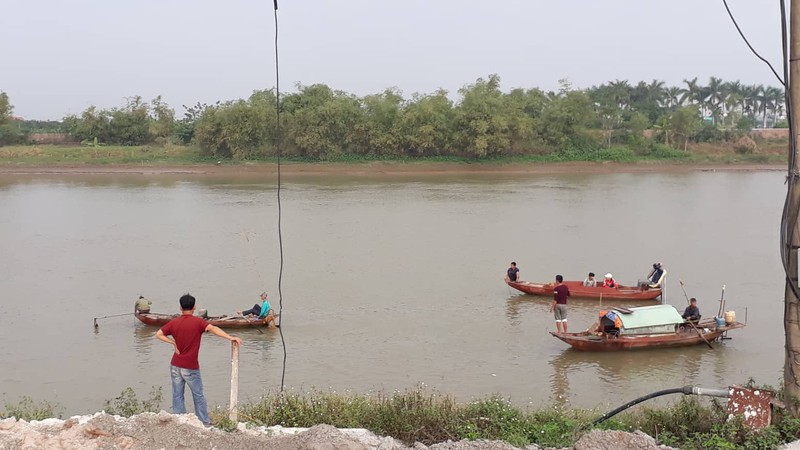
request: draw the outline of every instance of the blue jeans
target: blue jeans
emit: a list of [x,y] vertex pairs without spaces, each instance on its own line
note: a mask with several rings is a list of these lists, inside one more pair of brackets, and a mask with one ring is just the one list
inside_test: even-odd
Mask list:
[[194,405],[196,415],[203,424],[207,425],[211,425],[207,410],[207,403],[203,393],[203,386],[199,370],[182,368],[170,365],[172,388],[172,409],[174,414],[185,414],[186,410],[184,397],[185,385],[188,385],[192,394]]

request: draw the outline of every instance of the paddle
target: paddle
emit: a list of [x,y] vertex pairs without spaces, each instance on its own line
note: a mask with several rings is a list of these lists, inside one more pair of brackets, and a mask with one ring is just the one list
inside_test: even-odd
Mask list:
[[720,302],[720,306],[719,311],[717,317],[722,317],[722,315],[724,308],[724,302],[725,304],[724,297],[726,285],[722,285],[722,290]]
[[[710,343],[705,337],[702,332],[698,329],[692,321],[688,320],[685,322],[689,324],[698,334],[703,340],[709,348],[714,349],[714,348]],[[690,304],[690,302],[687,294],[685,290],[683,281],[679,279],[679,282],[682,288],[685,297],[687,301],[687,304]]]
[[248,316],[243,315],[243,316],[252,327],[256,329],[259,333],[263,334],[263,331],[252,322]]

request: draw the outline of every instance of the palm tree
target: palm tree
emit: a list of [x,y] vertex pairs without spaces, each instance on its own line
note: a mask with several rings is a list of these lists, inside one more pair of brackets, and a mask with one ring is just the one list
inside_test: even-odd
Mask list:
[[607,84],[612,92],[612,97],[615,103],[620,109],[625,110],[630,107],[631,99],[631,87],[627,80],[620,80],[616,80]]
[[710,77],[708,86],[705,88],[707,105],[712,112],[713,121],[716,125],[724,115],[726,111],[724,101],[726,95],[724,82],[720,78]]
[[[777,121],[778,111],[780,108],[782,111],[785,100],[784,90],[778,87],[770,86],[765,89],[764,96],[767,100],[767,106],[772,112],[772,127],[774,127]],[[763,125],[766,127],[766,118]]]
[[699,91],[700,87],[697,83],[698,78],[696,77],[691,80],[684,79],[683,81],[687,86],[682,92],[680,103],[685,104],[694,102]]
[[669,87],[664,90],[664,97],[661,105],[671,110],[676,108],[682,105],[682,97],[685,89],[678,87]]
[[724,90],[725,93],[723,102],[724,102],[727,115],[731,117],[730,127],[734,125],[733,121],[734,117],[732,113],[736,112],[740,114],[744,114],[744,103],[743,86],[741,82],[737,80],[738,81],[729,82],[725,83]]

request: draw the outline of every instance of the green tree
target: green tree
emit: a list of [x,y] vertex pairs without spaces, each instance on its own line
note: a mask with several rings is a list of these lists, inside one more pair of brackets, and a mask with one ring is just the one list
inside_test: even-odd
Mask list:
[[110,118],[108,112],[99,110],[93,105],[85,110],[80,116],[70,115],[64,118],[63,122],[65,130],[71,135],[80,140],[86,142],[92,142],[96,140],[100,142],[108,142],[110,135]]
[[545,143],[563,149],[569,146],[571,141],[580,138],[581,132],[593,115],[592,103],[588,94],[580,91],[570,91],[553,99],[547,109],[543,112],[541,120],[537,122],[537,133]]
[[699,116],[699,109],[695,106],[688,106],[679,109],[672,113],[668,120],[669,129],[677,136],[681,137],[684,143],[683,148],[686,152],[688,145],[688,141],[702,128],[702,121]]
[[0,91],[0,125],[5,125],[11,121],[13,111],[13,107],[10,102],[8,94],[4,91]]
[[399,120],[398,127],[402,147],[407,154],[413,156],[432,156],[453,154],[453,131],[455,114],[452,101],[447,97],[447,92],[441,89],[430,95],[415,95],[407,106]]
[[142,145],[151,141],[150,130],[150,126],[149,105],[142,100],[141,96],[135,96],[127,99],[127,103],[125,107],[121,108],[112,109],[110,113],[109,134],[108,141],[112,143],[124,145]]
[[456,107],[454,140],[465,155],[479,157],[506,153],[527,144],[534,131],[533,120],[525,111],[526,104],[522,101],[515,102],[515,97],[504,96],[499,88],[500,77],[493,73],[486,80],[480,78],[473,84],[463,87],[459,91],[462,97],[460,104]]
[[13,107],[6,92],[0,91],[0,145],[11,145],[23,143],[27,140],[27,131],[21,128],[22,122],[14,119],[12,115]]
[[149,130],[150,138],[156,140],[156,139],[163,140],[173,135],[175,131],[175,111],[167,104],[163,101],[160,95],[151,101],[150,106],[150,121]]
[[362,153],[367,153],[383,155],[397,156],[403,153],[401,132],[399,128],[405,102],[400,91],[395,88],[385,90],[382,94],[364,96],[363,100],[364,120],[359,125],[360,129],[354,130],[359,132],[361,138],[357,145],[357,152]]

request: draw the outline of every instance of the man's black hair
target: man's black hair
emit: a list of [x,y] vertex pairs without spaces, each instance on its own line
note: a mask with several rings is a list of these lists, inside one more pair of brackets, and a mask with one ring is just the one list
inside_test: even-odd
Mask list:
[[196,300],[191,294],[187,293],[180,297],[179,303],[180,301],[181,310],[188,311],[194,308]]
[[590,273],[588,274],[590,277],[594,277],[596,275],[592,272],[588,272]]
[[516,265],[516,262],[511,262],[511,265]]
[[563,282],[563,276],[561,275],[556,275],[556,281],[560,283],[561,282]]

